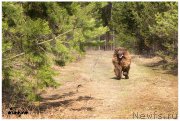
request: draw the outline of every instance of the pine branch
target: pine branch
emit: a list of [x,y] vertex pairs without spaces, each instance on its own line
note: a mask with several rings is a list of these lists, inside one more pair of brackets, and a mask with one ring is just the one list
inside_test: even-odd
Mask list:
[[[3,60],[5,61],[10,60],[23,55],[26,53],[24,52],[21,53],[16,55],[10,58],[4,59]],[[59,37],[64,35],[74,30],[75,29],[70,29],[72,30],[69,30],[61,34],[56,37],[55,38],[55,39],[59,38]],[[54,39],[51,39],[47,40],[36,44],[39,45],[44,44],[44,43],[52,41]]]
[[25,54],[25,52],[23,52],[21,53],[16,55],[10,58],[4,59],[3,58],[4,61],[9,60],[16,58]]
[[[59,37],[64,35],[74,30],[75,29],[70,29],[72,30],[69,30],[61,34],[56,37],[55,38],[55,39],[59,38]],[[44,44],[44,43],[52,41],[54,39],[49,39],[51,40],[47,40],[36,44],[39,45]]]

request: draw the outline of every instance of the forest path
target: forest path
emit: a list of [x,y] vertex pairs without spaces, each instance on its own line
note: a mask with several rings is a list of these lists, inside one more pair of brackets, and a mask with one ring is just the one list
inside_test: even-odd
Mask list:
[[61,73],[54,78],[62,84],[62,85],[55,89],[50,88],[42,95],[43,99],[40,105],[41,115],[39,115],[39,118],[94,118],[103,119],[126,118],[137,118],[136,115],[146,115],[141,118],[148,118],[147,115],[151,115],[151,118],[169,118],[175,118],[178,110],[178,87],[177,76],[168,73],[164,70],[159,69],[154,67],[148,67],[144,65],[148,63],[156,60],[149,59],[137,56],[133,56],[130,72],[130,79],[124,79],[118,80],[114,79],[115,75],[114,75],[112,62],[111,62],[113,51],[88,51],[85,57],[80,62],[71,63],[66,66],[62,68],[57,66],[53,68],[57,70]]

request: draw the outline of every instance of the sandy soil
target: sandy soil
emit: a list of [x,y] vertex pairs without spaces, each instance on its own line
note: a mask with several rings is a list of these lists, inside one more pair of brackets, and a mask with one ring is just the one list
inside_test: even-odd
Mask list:
[[51,88],[47,89],[42,95],[43,99],[40,103],[39,108],[40,114],[22,115],[21,118],[65,118],[72,119],[76,118],[80,119],[84,118],[93,119],[114,119],[121,118],[119,119],[148,118],[175,118],[178,111],[178,77],[166,71],[155,67],[149,67],[148,65],[156,62],[159,58],[144,58],[140,56],[133,56],[130,72],[130,78],[126,79],[116,80],[113,70],[113,66],[111,60],[113,52],[111,51],[90,51],[86,54],[85,58],[78,62],[72,63],[62,68],[62,67],[55,66],[54,68],[61,73],[54,78],[61,83],[61,86],[55,89]]

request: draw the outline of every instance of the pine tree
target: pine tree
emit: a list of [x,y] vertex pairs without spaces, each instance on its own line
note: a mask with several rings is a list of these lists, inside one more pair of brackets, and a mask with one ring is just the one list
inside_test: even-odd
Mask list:
[[2,22],[3,28],[3,38],[2,42],[3,54],[3,90],[13,95],[18,95],[25,96],[24,100],[33,101],[40,100],[39,94],[44,88],[49,87],[56,87],[60,84],[53,78],[57,73],[52,68],[53,64],[57,64],[61,66],[65,65],[65,64],[74,60],[79,56],[76,55],[83,55],[86,42],[90,40],[95,40],[99,36],[107,31],[107,27],[103,27],[101,20],[100,14],[98,11],[106,4],[102,3],[93,3],[61,2],[3,2],[2,8],[3,12]]

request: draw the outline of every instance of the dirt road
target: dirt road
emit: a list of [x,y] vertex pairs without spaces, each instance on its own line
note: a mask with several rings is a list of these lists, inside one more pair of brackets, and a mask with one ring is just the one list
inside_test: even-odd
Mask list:
[[[130,71],[130,79],[124,79],[118,80],[114,79],[113,66],[111,60],[113,51],[89,51],[83,59],[79,62],[69,64],[63,68],[57,67],[53,68],[61,73],[55,78],[62,85],[56,89],[49,89],[42,95],[43,99],[40,105],[40,112],[39,118],[88,118],[99,119],[130,118],[130,119],[135,118],[176,118],[176,114],[178,110],[178,89],[177,76],[170,74],[164,70],[158,69],[159,68],[144,66],[150,64],[156,60],[156,58],[151,59],[147,59],[142,57],[137,56],[133,56],[132,64]],[[32,114],[32,118],[34,117]]]

